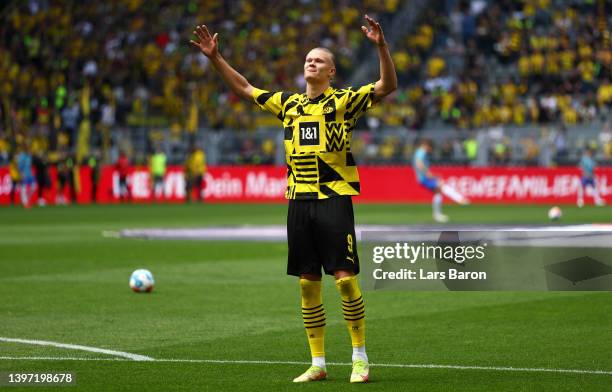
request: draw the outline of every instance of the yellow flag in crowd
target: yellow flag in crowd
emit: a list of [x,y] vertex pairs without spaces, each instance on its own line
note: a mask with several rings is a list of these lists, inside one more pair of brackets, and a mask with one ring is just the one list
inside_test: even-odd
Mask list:
[[199,120],[199,115],[197,106],[194,100],[193,99],[190,105],[188,118],[187,123],[187,131],[190,133],[194,133],[196,132]]
[[78,194],[80,191],[80,163],[89,152],[89,142],[91,130],[91,125],[89,117],[90,113],[90,88],[88,84],[86,84],[81,92],[80,101],[81,111],[83,115],[83,119],[80,124],[78,134],[77,144],[76,161],[73,170],[75,190]]

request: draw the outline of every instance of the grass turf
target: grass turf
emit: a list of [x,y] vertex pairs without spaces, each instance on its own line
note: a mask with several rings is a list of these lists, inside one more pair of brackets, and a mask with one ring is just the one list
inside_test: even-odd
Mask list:
[[[308,348],[299,314],[297,280],[285,276],[286,244],[278,243],[168,241],[104,238],[101,231],[143,227],[188,227],[241,224],[283,224],[286,207],[281,205],[120,205],[99,206],[50,207],[42,209],[1,209],[0,217],[0,337],[48,340],[144,354],[157,359],[191,359],[289,361],[308,361]],[[393,364],[425,364],[564,369],[597,369],[611,371],[612,325],[612,297],[610,293],[552,292],[367,292],[368,350],[371,362]],[[329,365],[330,380],[312,385],[294,385],[289,381],[305,369],[307,365],[281,364],[36,360],[0,360],[0,371],[74,371],[77,375],[77,390],[94,391],[145,389],[151,391],[184,390],[354,390],[348,382],[350,366]],[[550,372],[513,372],[496,370],[372,367],[370,390],[421,390],[425,391],[472,390],[608,390],[612,376]],[[446,209],[455,223],[546,223],[546,206],[471,206]],[[327,278],[323,287],[327,314],[326,342],[328,362],[350,362],[350,343],[333,283]],[[430,206],[382,205],[356,205],[357,223],[429,223]],[[111,358],[105,355],[55,348],[0,342],[0,357]],[[612,222],[612,211],[608,208],[564,208],[564,223]],[[158,283],[151,295],[134,294],[126,287],[130,271],[142,267],[152,270]]]

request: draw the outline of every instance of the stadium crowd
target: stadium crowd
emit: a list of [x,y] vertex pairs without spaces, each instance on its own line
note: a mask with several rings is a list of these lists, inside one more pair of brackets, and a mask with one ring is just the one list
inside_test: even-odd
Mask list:
[[228,59],[259,85],[285,89],[303,86],[304,81],[294,75],[303,65],[303,53],[316,41],[336,52],[339,68],[350,68],[363,37],[359,29],[351,28],[365,11],[391,14],[397,9],[398,1],[348,1],[320,4],[314,1],[280,2],[262,12],[255,2],[114,0],[102,2],[78,2],[69,7],[63,1],[33,0],[9,6],[2,11],[6,22],[0,26],[0,85],[2,89],[2,113],[4,133],[11,132],[15,139],[30,138],[36,148],[56,150],[75,147],[78,124],[83,115],[80,103],[85,88],[89,89],[90,122],[94,125],[94,143],[106,147],[111,143],[109,129],[116,126],[155,124],[169,127],[179,133],[185,129],[193,131],[200,125],[218,129],[225,128],[252,129],[254,123],[250,110],[228,93],[215,93],[224,90],[215,76],[208,71],[207,59],[187,47],[191,31],[196,22],[205,21],[221,33],[224,53]]
[[[150,129],[169,128],[171,137],[179,139],[202,128],[248,130],[278,125],[234,97],[208,69],[207,59],[187,46],[194,24],[205,22],[220,33],[222,53],[255,84],[271,89],[302,91],[304,84],[302,74],[303,54],[314,45],[329,47],[336,55],[338,74],[348,78],[361,64],[359,53],[364,39],[359,29],[363,12],[373,13],[384,22],[392,20],[409,2],[403,0],[282,1],[264,10],[254,1],[218,1],[118,0],[68,3],[56,0],[33,0],[4,4],[0,10],[3,22],[0,27],[0,165],[6,164],[22,145],[54,162],[74,158],[80,163],[89,158],[89,146],[100,151],[103,162],[115,161],[110,149],[132,151],[114,136],[115,130],[141,126]],[[540,139],[542,124],[554,127],[609,121],[612,103],[612,2],[604,0],[506,0],[498,1],[438,0],[427,3],[410,32],[391,43],[401,87],[386,106],[373,109],[360,127],[372,131],[392,127],[420,132],[434,127],[454,127],[467,130],[496,126],[532,126],[537,130],[532,138]],[[393,138],[364,136],[355,142],[356,150],[377,151],[371,162],[387,162],[411,149]],[[268,163],[274,155],[272,140],[250,137],[235,145],[236,162]],[[449,139],[437,145],[439,157],[457,150],[469,156],[467,137]],[[149,131],[148,153],[163,139],[160,132]],[[500,138],[493,156],[507,154],[506,140]],[[536,151],[526,140],[526,159]],[[611,158],[609,145],[601,145],[606,158]],[[346,80],[337,78],[337,85],[346,85]]]
[[493,125],[565,124],[569,126],[581,123],[588,123],[609,117],[612,105],[612,44],[610,30],[612,23],[612,1],[559,1],[545,0],[521,1],[503,0],[494,2],[476,1],[460,1],[442,13],[437,9],[428,9],[419,27],[395,46],[394,55],[401,83],[406,87],[396,95],[394,109],[377,112],[371,124],[377,128],[380,124],[403,126],[421,130],[429,123],[443,122],[465,130]]

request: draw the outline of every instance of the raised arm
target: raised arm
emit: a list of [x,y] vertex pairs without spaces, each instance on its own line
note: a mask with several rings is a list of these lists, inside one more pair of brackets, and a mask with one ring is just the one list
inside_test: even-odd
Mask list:
[[360,27],[368,39],[375,44],[376,44],[380,61],[380,79],[375,83],[374,90],[374,101],[378,102],[386,96],[397,89],[397,77],[394,65],[380,24],[366,14],[365,18],[371,28],[369,29],[365,26]]
[[229,65],[218,50],[218,32],[211,36],[208,29],[205,25],[197,26],[193,34],[197,36],[197,41],[190,40],[191,44],[196,47],[206,56],[210,59],[211,63],[215,69],[220,75],[223,80],[234,93],[245,100],[252,101],[253,86],[248,82],[246,78]]

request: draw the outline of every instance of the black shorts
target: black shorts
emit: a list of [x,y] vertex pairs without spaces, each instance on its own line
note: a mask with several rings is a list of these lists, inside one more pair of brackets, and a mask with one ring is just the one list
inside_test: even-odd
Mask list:
[[320,200],[290,200],[288,208],[287,231],[289,248],[287,274],[297,276],[304,274],[322,275],[321,266],[326,274],[331,275],[338,270],[349,270],[359,274],[359,263],[355,233],[354,216],[351,196],[340,196]]
[[164,181],[164,176],[162,175],[157,175],[153,176],[154,185],[161,184],[163,185]]

